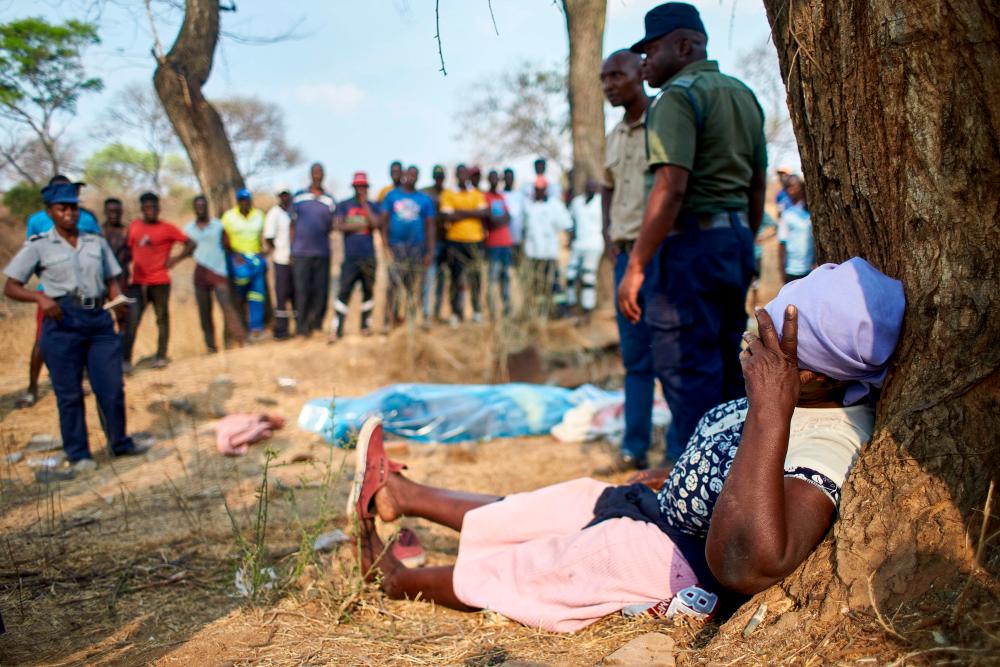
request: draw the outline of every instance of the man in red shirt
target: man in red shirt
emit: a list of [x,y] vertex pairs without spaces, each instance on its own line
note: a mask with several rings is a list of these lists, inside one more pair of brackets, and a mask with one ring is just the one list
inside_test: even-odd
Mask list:
[[[155,311],[158,329],[158,343],[156,356],[152,365],[155,369],[167,366],[167,350],[169,339],[169,307],[170,281],[169,270],[180,261],[193,254],[196,244],[172,224],[159,219],[160,209],[158,196],[150,191],[140,196],[141,218],[133,221],[129,226],[127,244],[132,256],[132,272],[129,295],[138,300],[131,312],[130,322],[123,346],[123,372],[130,372],[133,348],[139,325],[147,304],[152,303]],[[177,243],[184,244],[183,250],[178,256],[170,257],[172,246]]]
[[513,238],[510,227],[511,218],[504,197],[498,190],[500,178],[497,170],[491,170],[487,177],[489,188],[483,193],[490,208],[490,216],[487,221],[486,253],[488,264],[487,304],[491,317],[496,320],[498,315],[494,306],[495,292],[499,288],[503,316],[510,315],[510,271],[513,261]]

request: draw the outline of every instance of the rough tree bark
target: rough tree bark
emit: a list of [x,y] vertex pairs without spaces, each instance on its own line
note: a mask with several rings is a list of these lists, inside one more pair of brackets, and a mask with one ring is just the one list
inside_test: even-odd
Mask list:
[[[987,0],[795,0],[764,0],[788,91],[788,101],[800,151],[821,262],[861,256],[904,283],[907,300],[906,320],[896,359],[879,403],[875,434],[849,479],[833,534],[782,587],[791,598],[822,613],[839,614],[843,604],[856,609],[876,604],[889,614],[933,590],[943,622],[963,616],[972,604],[955,596],[971,568],[988,487],[1000,468],[1000,253],[996,235],[1000,200],[1000,33],[996,5]],[[996,573],[980,573],[976,580],[996,605]],[[896,627],[907,641],[918,641],[916,630],[902,622]],[[934,624],[923,617],[926,635]]]
[[170,51],[164,55],[158,44],[156,50],[158,64],[154,74],[155,88],[173,127],[185,148],[202,189],[217,216],[235,203],[235,191],[244,186],[244,181],[239,171],[220,116],[201,92],[212,69],[215,48],[219,39],[220,11],[218,0],[186,0],[184,18],[178,35]]
[[588,176],[599,180],[603,169],[605,145],[604,122],[604,97],[597,74],[600,72],[606,11],[606,0],[562,0],[569,39],[569,95],[574,168],[573,175],[573,188],[576,193],[582,192],[585,181]]

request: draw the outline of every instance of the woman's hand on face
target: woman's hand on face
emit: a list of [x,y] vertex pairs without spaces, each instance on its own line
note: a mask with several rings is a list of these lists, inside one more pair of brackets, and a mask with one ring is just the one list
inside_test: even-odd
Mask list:
[[759,338],[747,332],[742,335],[748,346],[740,353],[741,366],[745,377],[748,400],[754,407],[778,409],[789,415],[798,401],[800,386],[799,371],[797,361],[797,309],[790,304],[785,311],[780,342],[773,322],[766,310],[759,308],[755,312],[758,324]]

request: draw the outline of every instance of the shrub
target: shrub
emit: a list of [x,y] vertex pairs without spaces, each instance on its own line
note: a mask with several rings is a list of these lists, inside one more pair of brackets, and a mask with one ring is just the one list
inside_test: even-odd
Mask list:
[[12,217],[21,220],[25,219],[32,213],[42,208],[43,204],[41,193],[38,188],[30,184],[22,182],[15,185],[6,191],[3,196],[3,203],[9,210]]

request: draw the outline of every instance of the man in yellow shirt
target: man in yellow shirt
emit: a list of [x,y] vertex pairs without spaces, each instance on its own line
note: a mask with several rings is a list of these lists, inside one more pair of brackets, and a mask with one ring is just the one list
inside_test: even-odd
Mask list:
[[466,277],[469,286],[474,322],[482,322],[480,295],[482,261],[484,253],[485,223],[489,216],[489,209],[484,193],[470,185],[468,168],[463,164],[456,166],[457,190],[444,190],[440,200],[440,212],[445,221],[446,260],[451,274],[450,295],[452,311],[450,322],[453,327],[464,319],[463,295],[460,287]]
[[262,252],[262,236],[264,225],[264,215],[262,211],[252,206],[252,195],[245,187],[237,192],[237,205],[224,213],[221,218],[226,234],[228,271],[241,305],[245,304],[251,341],[259,340],[263,336],[266,307],[266,274],[267,264]]

